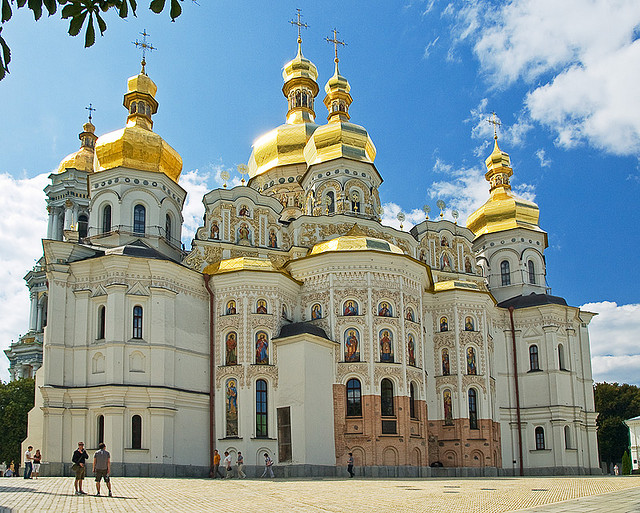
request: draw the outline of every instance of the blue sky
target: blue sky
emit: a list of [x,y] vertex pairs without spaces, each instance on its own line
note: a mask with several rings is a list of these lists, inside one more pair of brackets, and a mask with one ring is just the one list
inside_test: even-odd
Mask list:
[[[640,383],[640,351],[634,341],[640,328],[638,197],[640,190],[640,65],[640,4],[635,0],[564,0],[464,1],[447,3],[439,0],[365,3],[346,0],[338,2],[318,1],[244,2],[185,2],[183,15],[171,24],[168,14],[154,15],[141,3],[137,18],[122,21],[113,13],[107,16],[108,30],[92,49],[83,49],[83,39],[66,36],[67,23],[56,16],[34,22],[30,12],[22,8],[2,31],[13,52],[10,74],[0,84],[0,182],[6,197],[0,228],[0,255],[6,263],[0,277],[6,288],[0,295],[0,347],[26,330],[27,291],[20,279],[41,252],[38,239],[46,233],[42,186],[63,157],[78,148],[77,136],[86,117],[85,108],[91,101],[98,135],[123,127],[126,116],[122,103],[127,78],[139,71],[140,54],[131,43],[145,28],[157,50],[148,57],[147,71],[158,86],[159,109],[153,127],[184,157],[182,185],[189,191],[184,230],[187,246],[201,218],[201,194],[219,185],[219,171],[247,162],[254,139],[285,120],[286,102],[282,94],[281,66],[296,54],[296,30],[288,23],[300,7],[309,29],[303,31],[303,53],[318,67],[322,101],[324,84],[333,72],[333,47],[324,40],[335,26],[348,45],[340,51],[340,70],[352,84],[352,121],[367,128],[377,148],[376,166],[385,180],[380,191],[387,224],[395,224],[395,214],[402,208],[410,222],[420,222],[425,202],[435,212],[438,198],[461,212],[461,221],[489,196],[483,168],[492,140],[492,127],[485,121],[492,110],[501,118],[500,146],[511,155],[516,191],[540,205],[540,226],[548,232],[547,271],[552,293],[601,313],[592,323],[595,378]],[[316,101],[318,122],[325,123],[324,106]]]

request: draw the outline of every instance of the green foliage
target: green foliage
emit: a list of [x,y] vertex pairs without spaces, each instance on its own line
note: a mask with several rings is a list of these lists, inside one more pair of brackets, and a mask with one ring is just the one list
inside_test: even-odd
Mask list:
[[5,384],[0,381],[0,462],[4,461],[8,465],[13,459],[17,469],[21,460],[21,443],[27,436],[27,414],[34,404],[35,384],[34,379],[20,379]]
[[[58,6],[63,6],[61,13],[62,19],[69,20],[69,28],[68,33],[72,36],[77,36],[85,26],[85,47],[91,47],[95,42],[95,22],[102,36],[107,29],[107,25],[102,15],[111,10],[117,11],[119,17],[124,19],[131,15],[136,17],[137,0],[0,0],[2,4],[0,20],[3,24],[11,19],[14,9],[26,7],[31,10],[36,21],[40,19],[44,8],[50,17],[58,11]],[[9,71],[8,66],[11,60],[11,52],[2,35],[2,28],[0,25],[0,81],[4,78]],[[181,0],[170,0],[169,14],[173,22],[182,13]],[[151,0],[150,9],[157,14],[161,13],[165,8],[166,0]]]
[[623,421],[640,415],[640,388],[632,385],[612,383],[599,383],[594,387],[595,407],[599,413],[597,419],[597,428],[599,451],[601,460],[610,464],[620,461],[629,446],[629,431]]
[[622,458],[621,474],[624,475],[630,475],[632,470],[631,459],[629,454],[626,450]]

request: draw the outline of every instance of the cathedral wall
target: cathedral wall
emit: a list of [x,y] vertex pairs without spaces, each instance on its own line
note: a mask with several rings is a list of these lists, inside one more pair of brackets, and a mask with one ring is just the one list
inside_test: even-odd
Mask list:
[[469,419],[460,418],[448,423],[444,421],[429,421],[429,465],[439,461],[444,467],[502,467],[501,447],[500,424],[489,419],[477,419],[477,429],[471,429]]

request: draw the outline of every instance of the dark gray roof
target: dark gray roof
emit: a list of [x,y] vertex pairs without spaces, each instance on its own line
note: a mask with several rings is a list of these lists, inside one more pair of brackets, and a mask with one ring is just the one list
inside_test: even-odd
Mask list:
[[174,261],[170,257],[149,246],[139,239],[135,241],[125,245],[104,250],[104,254],[109,255],[115,254],[136,257]]
[[303,322],[287,324],[283,325],[279,334],[275,339],[285,338],[301,334],[311,334],[325,339],[330,340],[326,333],[322,328],[311,323]]
[[532,293],[528,295],[519,295],[501,302],[497,306],[501,308],[508,308],[512,306],[514,309],[518,309],[549,304],[555,304],[567,306],[566,300],[563,298],[546,294],[540,294]]

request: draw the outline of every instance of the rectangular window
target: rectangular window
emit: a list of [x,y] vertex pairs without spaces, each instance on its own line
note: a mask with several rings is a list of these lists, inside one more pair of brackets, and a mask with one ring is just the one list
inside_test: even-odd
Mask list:
[[258,380],[256,383],[256,438],[264,438],[268,437],[267,396],[267,383],[263,380]]
[[142,339],[142,319],[143,311],[141,306],[135,306],[133,310],[133,334],[132,339]]
[[282,407],[277,409],[278,439],[278,444],[279,462],[287,462],[292,460],[291,429],[291,422],[290,407]]

